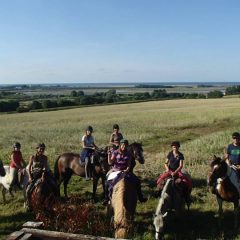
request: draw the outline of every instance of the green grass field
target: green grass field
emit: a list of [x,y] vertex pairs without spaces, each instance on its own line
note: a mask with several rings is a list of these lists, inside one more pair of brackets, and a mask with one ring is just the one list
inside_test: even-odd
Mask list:
[[[163,170],[163,165],[167,154],[170,149],[169,144],[174,140],[181,140],[181,150],[185,156],[185,167],[191,174],[194,180],[193,198],[194,202],[191,207],[190,213],[185,216],[184,221],[177,222],[171,218],[167,226],[166,239],[235,239],[240,238],[240,234],[233,232],[233,205],[224,203],[224,220],[220,224],[217,217],[217,205],[215,197],[210,192],[206,185],[206,178],[209,168],[209,163],[213,154],[223,156],[224,147],[231,142],[231,132],[240,130],[240,98],[234,98],[222,99],[180,100],[160,101],[130,104],[90,107],[58,111],[0,115],[0,157],[5,163],[9,163],[9,158],[14,141],[20,141],[22,145],[22,152],[25,160],[28,161],[30,155],[35,153],[35,147],[38,142],[43,142],[47,145],[46,154],[48,155],[51,167],[58,155],[66,151],[79,152],[81,148],[80,138],[84,134],[84,130],[87,125],[92,125],[94,129],[94,135],[98,146],[107,146],[113,123],[118,123],[124,136],[131,142],[138,141],[143,143],[146,164],[142,166],[137,164],[136,173],[142,180],[144,193],[150,197],[146,204],[138,204],[135,222],[135,230],[134,239],[154,239],[154,229],[152,223],[152,217],[158,201],[153,195],[155,188],[154,181]],[[22,195],[17,191],[16,198],[12,199],[8,196],[8,203],[4,206],[0,195],[0,238],[4,239],[6,235],[13,231],[21,228],[21,224],[32,219],[34,215],[24,212]],[[69,193],[88,196],[91,189],[90,182],[86,185],[85,181],[77,177],[73,177],[69,186]],[[104,210],[100,203],[96,203],[99,212]],[[98,191],[100,197],[101,191],[100,185]]]

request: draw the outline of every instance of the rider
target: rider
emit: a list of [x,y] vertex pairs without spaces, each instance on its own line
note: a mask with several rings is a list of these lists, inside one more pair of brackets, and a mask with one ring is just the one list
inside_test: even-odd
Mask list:
[[172,151],[169,152],[167,156],[167,160],[166,160],[164,165],[166,170],[165,173],[161,174],[158,179],[157,182],[158,190],[160,190],[163,186],[166,179],[171,176],[176,178],[180,178],[182,181],[186,183],[186,187],[187,185],[189,192],[192,187],[192,181],[181,172],[181,171],[183,167],[184,156],[179,150],[180,146],[180,142],[178,141],[173,141],[171,144]]
[[22,154],[20,150],[21,149],[21,145],[19,142],[15,142],[13,145],[13,150],[10,157],[11,158],[10,163],[10,174],[12,181],[10,185],[10,189],[11,188],[15,185],[20,189],[22,189],[18,180],[18,170],[23,169],[25,166],[26,165],[23,159]]
[[[129,173],[129,174],[134,181],[136,185],[136,187],[138,198],[140,202],[146,202],[147,200],[148,199],[143,196],[141,189],[141,185],[140,181],[137,176],[130,172],[129,172],[131,168],[131,158],[129,154],[127,149],[128,145],[128,140],[124,139],[122,139],[121,141],[120,139],[120,144],[119,148],[111,153],[109,150],[108,154],[112,156],[108,158],[108,163],[113,166],[111,170],[109,171],[110,173],[115,172],[121,171],[122,172]],[[105,199],[103,203],[104,205],[108,203],[109,199],[109,186],[113,180],[113,179],[109,180],[106,182],[105,195]],[[110,177],[110,175],[108,172],[108,177]]]
[[235,169],[239,172],[240,172],[240,134],[238,132],[234,132],[232,135],[232,143],[228,145],[228,147],[226,149],[226,162],[231,166],[233,165]]
[[97,147],[95,144],[93,135],[92,134],[93,130],[92,126],[88,126],[85,131],[85,135],[82,138],[82,146],[83,148],[80,154],[80,158],[85,164],[85,178],[86,180],[90,180],[92,176],[91,161],[90,162],[93,153]]
[[225,154],[226,162],[234,171],[232,173],[234,174],[231,174],[230,179],[234,185],[237,189],[240,195],[240,178],[239,180],[240,172],[240,135],[238,132],[234,132],[232,135],[232,143],[227,146]]
[[110,137],[109,143],[112,148],[112,150],[114,150],[118,149],[120,142],[123,138],[123,136],[119,131],[119,126],[118,124],[114,124],[113,127],[113,132]]

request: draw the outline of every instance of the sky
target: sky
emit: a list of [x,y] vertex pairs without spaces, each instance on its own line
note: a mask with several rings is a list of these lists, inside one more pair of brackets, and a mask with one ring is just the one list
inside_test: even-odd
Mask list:
[[213,82],[240,81],[240,33],[239,29],[240,17],[240,0],[234,0],[6,0],[0,0],[0,84],[57,83],[98,83],[161,82]]

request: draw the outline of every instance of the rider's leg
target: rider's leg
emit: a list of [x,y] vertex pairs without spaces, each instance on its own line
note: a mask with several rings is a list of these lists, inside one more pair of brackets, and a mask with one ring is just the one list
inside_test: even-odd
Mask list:
[[90,161],[89,157],[86,157],[85,160],[85,178],[86,180],[90,180],[89,167],[89,161]]

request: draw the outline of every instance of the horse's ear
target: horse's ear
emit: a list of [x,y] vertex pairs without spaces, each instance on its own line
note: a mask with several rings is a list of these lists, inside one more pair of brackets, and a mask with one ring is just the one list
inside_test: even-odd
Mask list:
[[217,156],[215,155],[213,155],[213,160],[216,160],[217,158]]
[[163,218],[165,218],[167,216],[168,212],[167,211],[164,215],[163,213]]

